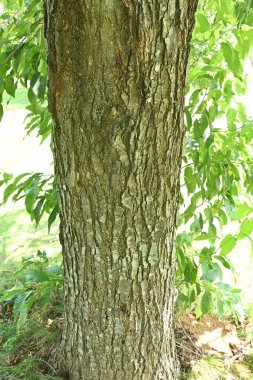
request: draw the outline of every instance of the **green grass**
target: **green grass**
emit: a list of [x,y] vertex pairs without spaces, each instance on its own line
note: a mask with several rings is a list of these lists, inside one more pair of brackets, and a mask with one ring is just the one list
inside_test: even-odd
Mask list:
[[0,216],[0,251],[1,261],[0,272],[3,265],[11,265],[12,261],[19,260],[25,256],[35,255],[39,248],[45,250],[49,256],[51,256],[61,251],[58,236],[58,227],[54,225],[50,233],[47,232],[47,220],[46,216],[42,221],[41,224],[37,227],[32,223],[29,216],[25,210],[21,209],[14,209]]
[[227,364],[224,357],[211,355],[203,358],[201,358],[192,364],[192,368],[188,372],[184,372],[181,376],[182,380],[226,380],[230,379],[237,380],[253,380],[252,363],[253,365],[251,354],[243,361],[234,361],[231,365]]
[[[49,326],[48,319],[55,320],[62,315],[62,296],[56,293],[42,315],[37,305],[29,314],[25,325],[18,333],[13,315],[12,304],[5,314],[1,308],[6,306],[0,302],[0,380],[63,380],[57,376],[48,360],[48,351],[59,335],[60,331],[54,323]],[[0,294],[17,284],[25,281],[26,272],[14,273],[19,269],[22,257],[36,255],[38,250],[44,250],[59,264],[59,257],[60,247],[58,239],[58,227],[54,226],[51,233],[47,233],[47,222],[46,217],[37,228],[32,224],[26,210],[14,208],[0,216]],[[253,380],[253,352],[242,361],[234,362],[230,367],[226,364],[223,357],[211,356],[201,358],[193,363],[190,370],[182,374],[182,380],[226,380],[230,378],[234,380]],[[240,336],[249,339],[253,339],[253,307],[249,306],[247,313],[250,323],[239,331]]]
[[61,251],[58,236],[58,227],[53,227],[49,235],[47,229],[47,222],[46,217],[37,228],[31,221],[29,216],[25,210],[21,209],[14,209],[6,213],[0,216],[0,290],[9,288],[16,284],[19,280],[19,276],[16,276],[15,273],[18,268],[23,257],[35,256],[38,250],[45,250],[48,256],[52,256],[59,255],[60,251]]
[[46,357],[51,346],[56,340],[59,335],[59,331],[54,325],[48,326],[40,320],[38,313],[34,313],[28,320],[23,330],[18,334],[17,334],[15,322],[12,320],[0,323],[0,338],[2,342],[0,352],[0,379],[9,380],[37,380],[41,379],[48,380],[60,380],[61,378],[57,376]]
[[3,98],[3,104],[4,108],[10,111],[21,110],[21,109],[24,110],[29,103],[27,96],[27,89],[21,87],[17,89],[15,94],[15,98],[11,97],[10,95],[5,92],[4,91]]

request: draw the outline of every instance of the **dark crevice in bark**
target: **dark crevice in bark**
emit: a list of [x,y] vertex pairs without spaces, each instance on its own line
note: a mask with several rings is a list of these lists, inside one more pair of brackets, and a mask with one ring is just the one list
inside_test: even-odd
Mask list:
[[74,2],[46,0],[46,30],[48,45],[49,103],[54,122],[53,132],[55,168],[60,197],[61,240],[65,274],[65,322],[61,341],[55,353],[56,367],[67,372],[72,380],[129,380],[176,380],[177,366],[173,330],[174,284],[174,238],[179,186],[179,175],[184,132],[183,123],[184,85],[196,1],[183,0],[141,1],[78,0]]

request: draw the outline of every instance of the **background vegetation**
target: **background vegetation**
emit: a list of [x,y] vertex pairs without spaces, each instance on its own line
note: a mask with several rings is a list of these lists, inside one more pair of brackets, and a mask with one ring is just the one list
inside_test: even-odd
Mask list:
[[[176,284],[179,291],[177,301],[178,312],[194,311],[197,319],[208,313],[231,318],[236,321],[251,320],[253,300],[248,299],[246,304],[242,302],[240,290],[235,288],[227,278],[232,278],[236,271],[230,253],[237,247],[244,247],[247,241],[253,247],[251,234],[253,230],[252,204],[253,178],[252,170],[253,164],[253,121],[247,114],[244,103],[252,57],[253,31],[253,0],[213,0],[200,2],[192,44],[192,52],[187,85],[185,113],[186,136],[185,149],[182,167],[182,180],[177,241],[177,263]],[[57,236],[57,218],[58,212],[57,191],[51,170],[32,172],[25,167],[14,175],[3,166],[1,185],[4,210],[10,209],[10,201],[16,202],[16,206],[1,215],[0,232],[1,279],[0,284],[0,354],[3,364],[0,368],[0,377],[8,379],[26,379],[53,378],[52,369],[47,361],[48,351],[60,330],[62,310],[62,274],[60,252]],[[16,112],[25,109],[25,134],[32,136],[36,134],[41,144],[50,145],[51,119],[47,107],[47,88],[46,49],[44,40],[42,2],[38,0],[17,0],[3,1],[0,19],[0,119],[7,112]],[[220,360],[208,357],[197,363],[208,378],[227,379],[227,367],[222,366]],[[249,352],[245,365],[252,373],[252,358]],[[189,379],[201,378],[193,369]],[[207,372],[215,368],[215,374]],[[24,203],[26,212],[21,208]]]

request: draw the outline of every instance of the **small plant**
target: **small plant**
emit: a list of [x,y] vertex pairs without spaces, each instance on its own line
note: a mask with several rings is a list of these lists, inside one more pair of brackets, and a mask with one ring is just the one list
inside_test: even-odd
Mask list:
[[51,259],[47,257],[46,252],[39,250],[35,256],[31,256],[27,258],[23,258],[21,267],[16,272],[16,274],[27,271],[28,272],[23,283],[19,283],[10,289],[4,291],[0,299],[4,304],[12,304],[14,317],[17,322],[17,330],[19,331],[24,325],[27,319],[28,313],[33,306],[38,305],[42,313],[55,290],[61,287],[63,283],[63,275],[61,266],[57,265],[50,265]]

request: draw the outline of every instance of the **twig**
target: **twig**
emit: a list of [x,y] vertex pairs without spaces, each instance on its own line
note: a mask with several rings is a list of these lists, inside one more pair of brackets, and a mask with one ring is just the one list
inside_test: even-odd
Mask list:
[[201,353],[197,346],[196,345],[193,341],[191,337],[186,331],[182,324],[180,322],[180,325],[185,334],[188,339],[199,353],[200,355]]
[[204,356],[197,351],[195,351],[177,342],[176,341],[176,346],[183,348],[186,350],[191,352],[195,354],[200,357],[202,357]]
[[42,362],[48,366],[54,373],[56,375],[58,375],[56,371],[51,364],[44,360],[39,358],[37,358],[34,360]]

